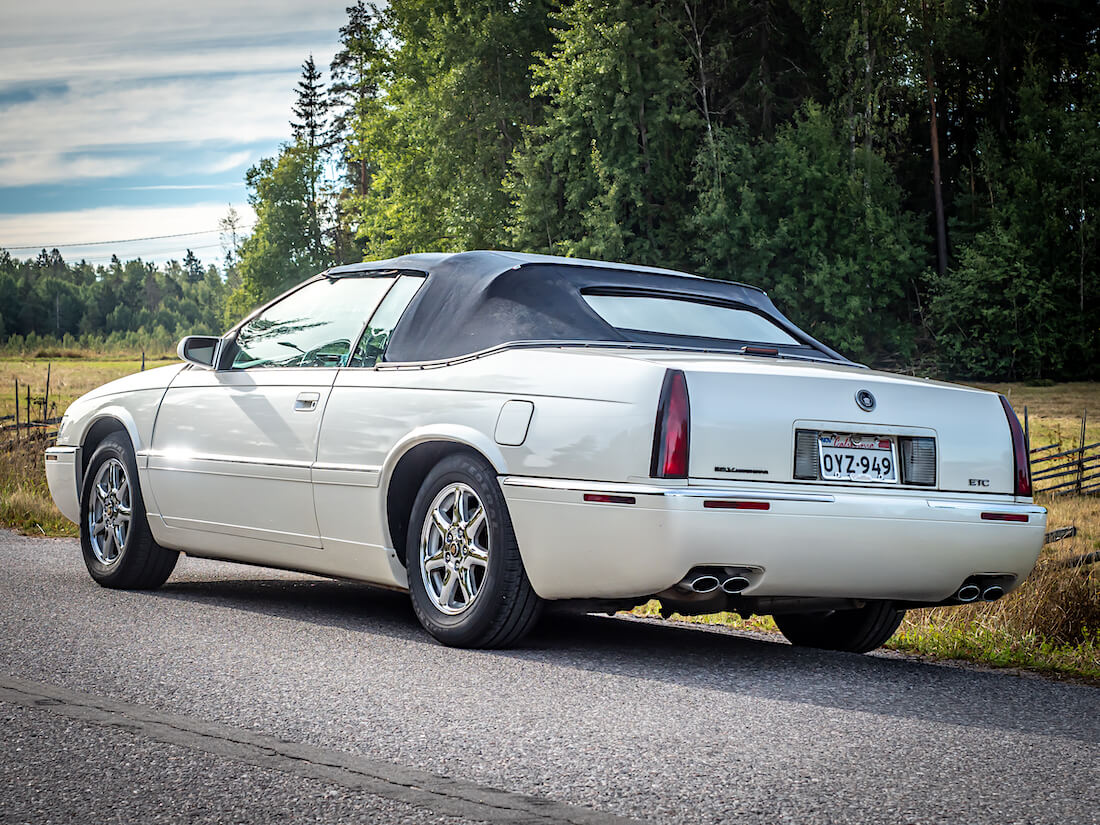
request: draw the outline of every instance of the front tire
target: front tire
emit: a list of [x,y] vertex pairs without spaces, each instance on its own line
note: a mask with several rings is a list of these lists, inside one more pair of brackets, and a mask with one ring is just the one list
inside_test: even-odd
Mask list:
[[887,601],[875,601],[857,609],[813,613],[783,614],[772,616],[781,633],[794,645],[847,652],[865,653],[880,647],[895,633],[906,612]]
[[156,589],[168,579],[178,559],[178,552],[162,548],[154,541],[148,525],[133,450],[127,437],[120,433],[112,433],[101,442],[88,464],[82,487],[80,537],[84,560],[93,579],[102,586],[119,589]]
[[455,454],[442,459],[426,477],[413,505],[406,549],[406,561],[413,608],[420,622],[430,634],[445,645],[473,648],[499,648],[514,644],[534,626],[541,609],[541,601],[527,579],[506,505],[493,468],[482,458],[467,454]]

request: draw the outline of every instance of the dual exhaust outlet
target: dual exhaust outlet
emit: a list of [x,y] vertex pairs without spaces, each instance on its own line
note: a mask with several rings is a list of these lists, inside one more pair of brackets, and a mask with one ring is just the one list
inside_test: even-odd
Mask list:
[[745,575],[737,574],[727,576],[723,574],[717,574],[706,572],[701,574],[689,576],[684,582],[685,587],[692,592],[702,594],[711,593],[719,589],[728,594],[737,594],[750,586],[751,582]]
[[[753,584],[752,576],[763,571],[744,569],[738,569],[702,568],[693,571],[677,586],[682,590],[697,594],[705,595],[720,590],[729,595],[739,594]],[[981,600],[989,602],[997,600],[1004,596],[1015,577],[1007,576],[999,576],[971,577],[955,592],[955,599],[960,603],[972,603]]]
[[1006,583],[1004,577],[990,578],[982,578],[976,577],[966,581],[958,590],[955,595],[956,600],[961,603],[973,603],[980,599],[984,601],[994,601],[1004,596],[1006,592]]

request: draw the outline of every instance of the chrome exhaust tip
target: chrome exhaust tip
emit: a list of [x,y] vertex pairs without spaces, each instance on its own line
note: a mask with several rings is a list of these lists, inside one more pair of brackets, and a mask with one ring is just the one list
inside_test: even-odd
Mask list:
[[720,582],[717,577],[707,574],[696,577],[688,583],[689,588],[694,592],[699,593],[709,593],[719,588]]
[[1005,595],[1005,591],[1003,587],[999,585],[989,585],[982,593],[982,598],[986,601],[993,601],[998,599]]
[[751,583],[749,579],[744,576],[736,575],[725,580],[721,586],[723,591],[729,594],[735,594],[739,593],[748,587]]
[[980,588],[975,584],[970,583],[962,586],[957,592],[956,597],[960,602],[967,603],[974,602],[981,594]]

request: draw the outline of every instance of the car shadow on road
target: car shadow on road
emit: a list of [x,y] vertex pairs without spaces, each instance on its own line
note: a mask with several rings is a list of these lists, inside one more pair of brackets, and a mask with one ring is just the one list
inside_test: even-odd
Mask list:
[[[502,657],[603,674],[759,698],[870,713],[896,718],[1068,738],[1092,744],[1100,742],[1100,718],[1095,715],[1100,689],[996,672],[939,665],[891,655],[859,655],[794,648],[777,637],[775,641],[703,626],[550,610],[517,650],[453,652],[468,665],[471,657]],[[305,577],[260,578],[171,581],[149,597],[177,599],[386,637],[437,648],[438,644],[419,627],[406,595],[362,584]]]

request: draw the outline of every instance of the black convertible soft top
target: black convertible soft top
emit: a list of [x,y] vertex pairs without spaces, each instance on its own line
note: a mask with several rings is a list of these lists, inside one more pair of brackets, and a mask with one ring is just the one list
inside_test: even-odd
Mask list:
[[570,258],[496,251],[474,251],[452,254],[418,254],[333,268],[322,274],[329,278],[392,270],[423,272],[428,278],[409,305],[390,336],[384,359],[388,362],[424,362],[460,357],[509,343],[537,341],[636,343],[713,350],[736,350],[746,343],[617,330],[592,311],[581,292],[651,295],[688,298],[721,305],[743,307],[769,318],[802,344],[778,348],[782,353],[849,362],[844,357],[807,335],[782,315],[761,289],[739,283],[702,278],[671,270]]

